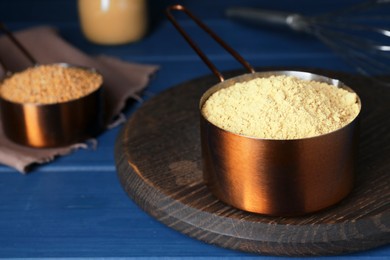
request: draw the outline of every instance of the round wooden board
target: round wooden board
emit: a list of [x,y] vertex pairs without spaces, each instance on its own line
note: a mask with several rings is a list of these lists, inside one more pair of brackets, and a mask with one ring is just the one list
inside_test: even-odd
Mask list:
[[[184,83],[169,89],[148,101],[136,111],[123,128],[116,141],[115,156],[118,174],[121,184],[130,197],[144,210],[158,220],[172,228],[199,240],[227,248],[262,254],[298,256],[309,255],[330,255],[354,252],[388,244],[390,239],[390,89],[375,85],[362,77],[321,70],[304,70],[340,79],[353,88],[361,97],[363,106],[359,155],[357,163],[356,182],[353,192],[345,199],[333,207],[314,214],[297,217],[272,217],[245,212],[231,207],[214,198],[202,181],[198,102],[203,92],[218,81],[212,76],[207,76]],[[225,73],[230,76],[239,75],[241,70]],[[276,68],[266,68],[271,71]]]

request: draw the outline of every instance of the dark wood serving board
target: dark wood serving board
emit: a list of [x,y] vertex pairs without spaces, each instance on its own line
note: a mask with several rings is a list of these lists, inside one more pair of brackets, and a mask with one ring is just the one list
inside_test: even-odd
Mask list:
[[[144,210],[158,220],[172,228],[199,240],[227,248],[263,254],[296,256],[309,255],[330,255],[348,253],[367,249],[390,243],[390,88],[378,86],[363,77],[321,70],[304,70],[340,79],[350,86],[358,93],[362,100],[361,134],[355,187],[350,195],[337,205],[317,213],[299,217],[272,217],[245,212],[231,207],[214,198],[202,181],[201,159],[198,116],[198,102],[203,92],[218,81],[214,76],[206,76],[175,86],[146,102],[140,109],[136,111],[123,128],[116,141],[115,154],[118,176],[123,187],[130,197]],[[230,76],[239,75],[241,70],[226,73]]]

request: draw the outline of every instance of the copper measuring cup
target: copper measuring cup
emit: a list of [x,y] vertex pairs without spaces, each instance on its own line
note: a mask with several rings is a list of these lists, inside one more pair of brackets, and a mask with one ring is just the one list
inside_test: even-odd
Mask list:
[[[0,109],[2,120],[2,124],[4,133],[9,140],[21,145],[40,148],[49,147],[57,147],[69,145],[83,141],[96,135],[103,128],[102,111],[102,97],[101,99],[102,86],[100,85],[95,91],[79,98],[64,102],[50,104],[28,103],[19,103],[10,101],[5,99],[0,95]],[[35,66],[39,66],[32,56],[4,25],[0,22],[0,28],[8,37],[29,60]],[[64,63],[48,64],[53,65],[76,68],[99,74],[95,69],[72,65]],[[6,77],[12,77],[8,72]]]
[[[314,212],[332,206],[344,198],[353,189],[354,175],[354,163],[358,142],[358,129],[359,115],[350,123],[342,128],[330,133],[309,138],[286,140],[272,140],[248,137],[233,133],[215,126],[206,119],[201,111],[203,105],[210,95],[219,90],[230,86],[237,82],[243,82],[259,77],[267,77],[271,75],[284,75],[293,76],[303,79],[320,81],[353,91],[340,81],[316,74],[299,71],[279,71],[257,72],[236,52],[225,43],[203,23],[184,7],[180,5],[169,6],[166,12],[169,19],[221,82],[209,88],[202,96],[199,104],[203,175],[204,181],[212,193],[220,200],[239,209],[251,212],[277,216],[294,216]],[[183,12],[191,18],[215,40],[236,58],[250,73],[242,75],[226,80],[181,27],[170,12],[174,10]]]

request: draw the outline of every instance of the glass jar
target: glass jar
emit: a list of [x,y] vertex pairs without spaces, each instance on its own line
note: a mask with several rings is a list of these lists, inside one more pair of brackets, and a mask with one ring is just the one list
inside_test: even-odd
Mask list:
[[78,9],[81,28],[86,38],[92,42],[99,44],[105,44],[109,45],[114,44],[124,44],[140,40],[146,33],[148,25],[147,3],[146,0],[78,0]]

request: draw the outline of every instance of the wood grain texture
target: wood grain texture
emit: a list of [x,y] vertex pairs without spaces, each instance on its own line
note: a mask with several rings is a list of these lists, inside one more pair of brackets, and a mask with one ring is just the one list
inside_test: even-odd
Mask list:
[[[202,181],[198,102],[203,92],[218,81],[212,76],[207,76],[178,85],[149,100],[135,113],[123,128],[116,141],[115,156],[118,174],[121,184],[130,197],[143,209],[158,220],[170,227],[199,240],[227,248],[263,254],[296,256],[311,255],[335,255],[364,250],[390,243],[390,122],[388,115],[390,108],[390,89],[375,85],[366,78],[331,71],[300,69],[340,79],[355,90],[361,98],[363,107],[361,121],[360,147],[358,155],[355,187],[350,195],[337,205],[317,213],[298,217],[272,217],[249,213],[231,207],[214,198]],[[239,75],[241,71],[227,72],[228,76]],[[263,68],[260,70],[290,69],[292,68]]]

